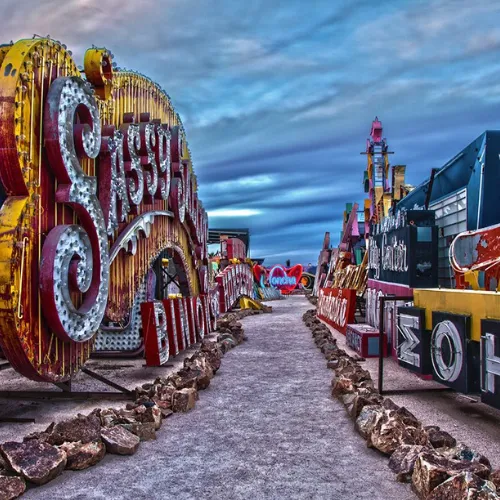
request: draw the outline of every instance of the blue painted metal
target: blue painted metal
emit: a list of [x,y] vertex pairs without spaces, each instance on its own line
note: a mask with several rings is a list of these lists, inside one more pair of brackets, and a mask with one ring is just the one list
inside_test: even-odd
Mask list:
[[[500,203],[498,203],[498,187],[500,183],[500,131],[486,131],[442,167],[435,176],[430,199],[430,204],[463,188],[467,188],[467,229],[471,230],[496,224],[500,221]],[[403,209],[407,210],[424,206],[429,180],[427,180],[417,187],[396,205],[396,211]],[[481,178],[483,170],[483,180]]]

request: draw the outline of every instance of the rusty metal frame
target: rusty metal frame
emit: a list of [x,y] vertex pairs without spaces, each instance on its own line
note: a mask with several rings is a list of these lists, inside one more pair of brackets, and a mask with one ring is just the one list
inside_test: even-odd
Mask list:
[[394,296],[390,295],[388,296],[380,296],[379,301],[380,305],[379,310],[379,352],[378,375],[378,391],[380,395],[427,392],[446,391],[451,391],[452,389],[448,387],[411,388],[386,390],[383,389],[383,376],[384,378],[383,369],[384,365],[383,346],[384,326],[384,307],[386,302],[393,302],[401,300],[406,301],[414,301],[414,296]]
[[[62,391],[38,391],[34,390],[22,391],[0,391],[0,398],[14,399],[19,400],[28,399],[69,399],[82,400],[95,398],[106,399],[133,399],[134,392],[101,375],[85,367],[81,367],[81,371],[90,377],[95,379],[117,390],[118,391],[73,391],[71,381],[53,384]],[[4,418],[0,417],[0,422],[34,422],[33,419]],[[10,368],[10,365],[5,368]]]

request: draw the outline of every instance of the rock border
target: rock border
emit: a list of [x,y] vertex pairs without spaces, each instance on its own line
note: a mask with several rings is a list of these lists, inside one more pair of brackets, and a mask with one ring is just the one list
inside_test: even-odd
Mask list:
[[[327,367],[334,371],[331,387],[332,396],[341,401],[352,420],[356,430],[366,442],[368,447],[375,448],[389,458],[388,466],[396,475],[396,481],[411,483],[412,489],[419,499],[436,500],[475,500],[500,500],[500,470],[493,471],[488,459],[462,443],[457,443],[453,436],[436,426],[426,426],[404,407],[400,407],[389,398],[381,396],[375,388],[370,372],[363,369],[359,362],[365,360],[357,355],[352,356],[337,346],[337,342],[327,326],[316,317],[316,309],[309,309],[303,316],[304,323],[311,330],[314,341],[327,360]],[[308,293],[307,299],[314,304],[314,297]]]
[[181,369],[164,377],[158,377],[152,382],[133,389],[134,400],[121,409],[107,408],[97,408],[88,415],[79,414],[75,417],[57,423],[53,422],[45,431],[32,433],[24,437],[22,442],[11,441],[0,444],[0,500],[11,500],[20,496],[25,492],[27,484],[42,485],[52,480],[66,470],[82,470],[95,465],[108,453],[120,455],[133,455],[137,450],[141,441],[154,440],[163,420],[175,412],[187,412],[193,409],[199,397],[199,391],[207,388],[221,365],[222,357],[231,349],[247,340],[240,319],[250,315],[272,312],[272,307],[263,304],[262,310],[246,309],[228,313],[217,320],[216,339],[204,339],[191,356],[185,358]]
[[306,297],[311,304],[316,307],[317,305],[318,299],[317,297],[313,295],[312,291],[306,291],[305,294]]

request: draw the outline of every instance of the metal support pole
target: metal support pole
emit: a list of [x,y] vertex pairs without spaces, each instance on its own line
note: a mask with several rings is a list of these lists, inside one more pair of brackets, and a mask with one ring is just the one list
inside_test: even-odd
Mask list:
[[105,399],[117,399],[122,400],[128,398],[132,398],[132,394],[125,394],[121,392],[89,391],[91,392],[43,391],[0,391],[0,398],[5,398],[15,400],[27,400],[50,399],[66,399],[85,400],[94,398]]
[[378,378],[378,391],[381,396],[383,393],[383,366],[384,362],[383,355],[383,346],[384,324],[384,315],[385,297],[382,295],[379,299],[379,355]]
[[429,206],[431,199],[432,192],[435,176],[439,169],[436,168],[432,168],[430,178],[428,183],[426,195],[424,204],[424,208],[427,210]]
[[[124,399],[133,398],[134,392],[85,367],[81,367],[81,371],[91,377],[119,391],[120,392],[90,391],[72,391],[72,380],[64,383],[54,383],[61,391],[13,391],[15,390],[0,391],[0,398],[15,399],[23,400],[24,399],[68,399],[83,400],[92,398],[109,399]],[[15,422],[30,422],[33,420],[27,419],[16,419]],[[15,421],[13,420],[5,420],[6,417],[0,417],[0,421]]]
[[35,419],[33,418],[12,417],[0,417],[0,422],[3,423],[35,423]]
[[88,369],[89,368],[82,367],[81,369],[84,373],[97,380],[107,385],[116,389],[124,394],[128,395],[132,395],[132,391],[112,381],[107,378],[96,373]]

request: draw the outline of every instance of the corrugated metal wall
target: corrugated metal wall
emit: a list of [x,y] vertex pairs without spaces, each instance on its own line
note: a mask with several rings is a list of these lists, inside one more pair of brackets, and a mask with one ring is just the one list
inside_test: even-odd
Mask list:
[[435,210],[436,223],[439,227],[438,250],[438,275],[439,285],[444,288],[455,288],[455,283],[454,276],[449,263],[448,253],[450,244],[459,233],[467,230],[467,189],[462,189],[429,205],[429,209]]

